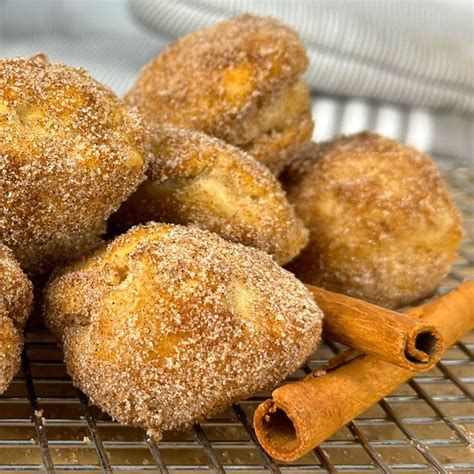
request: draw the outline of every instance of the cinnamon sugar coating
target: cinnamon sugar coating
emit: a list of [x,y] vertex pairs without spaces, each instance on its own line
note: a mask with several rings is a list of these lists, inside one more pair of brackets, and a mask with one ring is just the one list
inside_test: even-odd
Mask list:
[[150,128],[153,157],[150,162],[147,181],[141,184],[137,191],[123,204],[113,220],[121,228],[128,228],[135,224],[151,221],[185,224],[192,224],[217,233],[227,239],[263,250],[270,254],[281,264],[288,263],[306,245],[308,232],[296,216],[279,183],[266,167],[241,150],[218,139],[199,132],[168,126],[155,126]]
[[4,392],[19,369],[23,344],[23,329],[32,306],[33,292],[32,284],[22,271],[12,252],[0,243],[0,393]]
[[28,59],[22,58],[0,60],[0,241],[11,248],[25,270],[34,275],[44,273],[58,264],[80,255],[101,243],[100,235],[104,232],[106,220],[143,180],[146,166],[145,133],[138,116],[134,113],[106,87],[92,79],[85,70],[51,62],[42,54]]
[[447,274],[456,255],[463,234],[461,216],[449,195],[447,186],[430,157],[397,141],[370,133],[350,135],[311,148],[312,157],[306,156],[294,162],[283,175],[290,201],[294,203],[297,213],[310,231],[310,243],[288,268],[304,281],[388,307],[398,307],[415,302],[433,293],[440,282]]
[[164,430],[186,429],[193,423],[261,390],[274,387],[307,359],[320,341],[322,314],[304,285],[261,251],[227,241],[210,232],[176,225],[151,223],[132,229],[89,257],[53,275],[46,291],[44,316],[46,324],[63,345],[67,367],[74,383],[96,404],[119,422],[147,428],[157,439]]
[[204,132],[222,139],[247,151],[277,174],[304,143],[310,140],[313,128],[308,89],[300,78],[308,65],[308,59],[303,45],[294,30],[274,19],[245,14],[228,20],[184,37],[172,44],[153,61],[143,68],[135,85],[125,98],[128,102],[138,107],[149,123],[167,123]]

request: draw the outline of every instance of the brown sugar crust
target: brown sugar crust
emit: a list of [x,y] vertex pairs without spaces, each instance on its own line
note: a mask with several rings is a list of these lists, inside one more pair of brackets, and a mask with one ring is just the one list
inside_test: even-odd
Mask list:
[[261,249],[270,254],[281,264],[288,263],[306,245],[308,232],[297,217],[280,184],[267,168],[239,149],[202,133],[170,126],[155,126],[150,129],[153,156],[148,172],[149,179],[124,203],[113,219],[119,228],[128,228],[135,224],[150,221],[190,224],[215,232],[227,239]]
[[145,133],[138,116],[133,112],[106,87],[92,79],[85,70],[50,62],[44,55],[28,58],[0,59],[0,241],[11,248],[24,269],[31,274],[40,274],[67,260],[78,256],[99,244],[106,220],[145,177],[144,173],[146,166]]
[[290,199],[294,204],[298,215],[310,231],[310,243],[290,267],[303,281],[390,307],[398,307],[412,303],[433,293],[440,282],[447,274],[456,255],[463,234],[461,216],[449,195],[447,186],[430,157],[397,141],[370,133],[361,133],[356,135],[343,137],[318,146],[312,145],[312,158],[307,155],[290,166],[283,176]]
[[23,344],[23,329],[32,306],[32,285],[14,258],[13,253],[6,247],[0,244],[0,393],[4,392],[19,369]]
[[135,85],[125,98],[128,102],[138,107],[149,123],[167,123],[204,132],[247,150],[278,174],[298,148],[311,138],[313,124],[310,115],[310,105],[308,89],[299,78],[308,66],[308,59],[303,45],[293,30],[274,19],[249,15],[242,15],[184,37],[172,44],[153,61],[143,68]]
[[63,346],[67,367],[74,383],[96,404],[120,422],[147,428],[158,439],[164,430],[187,429],[191,424],[263,389],[274,387],[307,359],[320,341],[322,314],[304,285],[261,251],[227,241],[207,231],[175,225],[150,223],[132,229],[89,257],[54,275],[46,291],[44,320]]

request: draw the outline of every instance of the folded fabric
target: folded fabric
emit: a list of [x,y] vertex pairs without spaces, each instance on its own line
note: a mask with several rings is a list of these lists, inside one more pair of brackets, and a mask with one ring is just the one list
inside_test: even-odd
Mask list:
[[314,90],[337,95],[365,97],[407,105],[427,107],[470,113],[474,112],[474,60],[472,34],[472,19],[469,8],[438,2],[354,2],[302,0],[297,1],[279,0],[229,0],[223,1],[201,0],[129,0],[132,12],[144,25],[163,36],[173,39],[240,13],[249,12],[279,18],[297,30],[308,48],[311,64],[306,79]]

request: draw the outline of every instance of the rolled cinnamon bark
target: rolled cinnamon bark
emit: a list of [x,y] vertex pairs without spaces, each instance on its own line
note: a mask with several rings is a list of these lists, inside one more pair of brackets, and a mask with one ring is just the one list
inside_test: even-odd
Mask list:
[[[338,360],[341,365],[326,372],[320,370],[299,381],[281,387],[272,392],[272,399],[264,402],[258,406],[254,416],[254,427],[258,440],[266,452],[275,458],[284,461],[293,461],[311,450],[343,426],[410,378],[414,372],[388,363],[370,355],[362,354],[353,358],[339,355]],[[474,281],[467,281],[451,292],[409,312],[411,316],[436,325],[445,339],[446,346],[449,346],[474,327]],[[330,362],[328,367],[335,367]]]
[[444,349],[444,344],[442,336],[436,326],[425,321],[417,320],[410,316],[383,308],[367,302],[329,291],[310,285],[306,285],[313,295],[318,305],[325,314],[323,325],[323,334],[326,339],[336,341],[347,345],[364,353],[373,355],[381,359],[404,368],[421,371],[431,369],[440,358]]

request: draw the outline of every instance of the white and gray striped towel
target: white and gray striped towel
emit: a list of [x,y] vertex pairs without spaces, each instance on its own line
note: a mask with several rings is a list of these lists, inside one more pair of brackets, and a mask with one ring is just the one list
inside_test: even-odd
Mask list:
[[155,32],[173,39],[242,12],[251,12],[280,18],[299,32],[309,51],[311,65],[305,78],[314,90],[337,95],[365,97],[407,105],[445,109],[465,113],[474,113],[474,60],[472,2],[464,4],[428,1],[373,1],[261,0],[129,0],[132,11],[140,21]]

